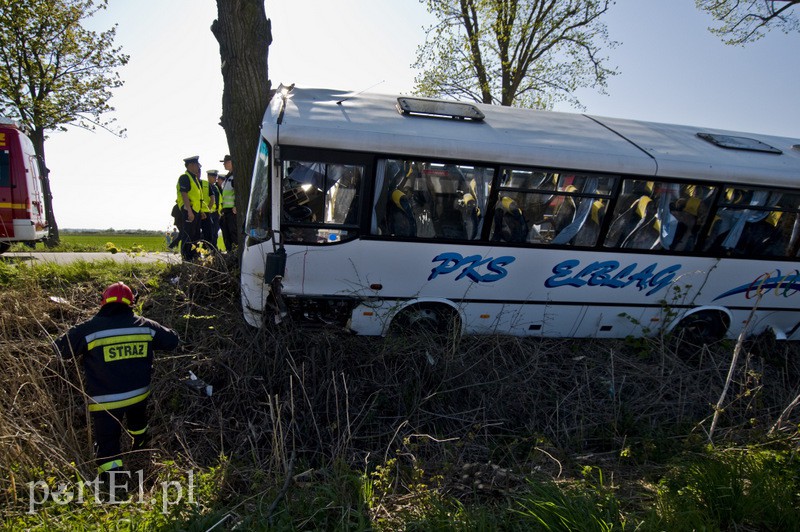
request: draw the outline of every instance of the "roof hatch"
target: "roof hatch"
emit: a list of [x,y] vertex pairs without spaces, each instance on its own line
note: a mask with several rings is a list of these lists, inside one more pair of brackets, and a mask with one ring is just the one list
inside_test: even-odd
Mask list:
[[400,97],[397,100],[397,109],[401,114],[408,115],[436,117],[447,118],[470,121],[482,121],[485,115],[475,106],[468,103],[444,101],[425,99],[420,98]]
[[751,138],[708,133],[697,133],[698,137],[722,148],[778,154],[783,154],[781,150],[760,141]]

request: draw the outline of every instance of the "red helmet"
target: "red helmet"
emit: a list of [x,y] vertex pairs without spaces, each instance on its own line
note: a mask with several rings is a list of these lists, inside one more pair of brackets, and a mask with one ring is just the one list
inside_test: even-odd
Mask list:
[[109,303],[123,303],[132,306],[134,301],[134,296],[132,290],[122,282],[117,282],[107,287],[102,295],[101,307]]

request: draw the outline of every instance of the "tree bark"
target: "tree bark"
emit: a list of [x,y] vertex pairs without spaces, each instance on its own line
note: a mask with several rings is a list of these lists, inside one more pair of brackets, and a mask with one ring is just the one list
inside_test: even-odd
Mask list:
[[59,230],[54,214],[51,189],[50,187],[49,170],[46,165],[44,149],[44,130],[38,128],[31,131],[31,139],[40,167],[40,179],[41,189],[45,210],[45,219],[48,225],[49,233],[47,238],[44,242],[46,247],[50,248],[58,245],[60,241]]
[[[250,192],[251,173],[258,149],[260,125],[270,96],[271,85],[268,76],[268,48],[272,41],[271,21],[266,18],[264,0],[217,0],[218,19],[213,22],[211,30],[220,45],[221,69],[224,85],[222,100],[222,113],[220,125],[224,128],[232,160],[235,179],[235,197],[237,212],[237,226],[241,228],[244,224]],[[244,232],[240,236],[239,255],[243,248]]]

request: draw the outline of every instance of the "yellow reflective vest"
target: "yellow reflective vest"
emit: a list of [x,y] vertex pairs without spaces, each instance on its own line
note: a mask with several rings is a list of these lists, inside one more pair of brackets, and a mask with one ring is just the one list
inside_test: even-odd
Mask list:
[[[202,196],[202,192],[199,178],[193,176],[188,170],[182,175],[186,175],[189,177],[190,189],[187,193],[191,207],[194,212],[201,212]],[[179,208],[183,208],[184,204],[183,197],[180,188],[180,178],[176,185],[177,195],[177,203]]]
[[201,202],[200,212],[204,212],[207,213],[211,212],[210,206],[211,202],[211,195],[209,186],[209,182],[205,180],[201,180],[202,204]]

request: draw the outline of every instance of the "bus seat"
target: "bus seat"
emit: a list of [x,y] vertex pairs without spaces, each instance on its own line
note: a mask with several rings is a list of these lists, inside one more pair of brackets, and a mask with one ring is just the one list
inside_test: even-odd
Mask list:
[[477,205],[477,202],[474,195],[470,193],[466,193],[459,201],[459,205],[461,213],[462,222],[466,238],[471,240],[477,238],[477,234],[480,220],[480,210]]
[[623,246],[626,239],[632,232],[640,221],[641,217],[638,211],[642,198],[648,198],[648,196],[639,196],[629,204],[626,202],[631,198],[625,198],[625,203],[621,203],[624,210],[618,208],[615,218],[610,225],[604,246],[608,247],[619,247]]
[[391,192],[387,206],[387,227],[390,234],[395,236],[406,237],[416,236],[416,220],[408,197],[400,189],[396,189]]
[[780,245],[782,239],[780,230],[778,226],[779,221],[783,213],[779,211],[772,211],[764,219],[757,222],[748,223],[745,230],[736,246],[735,255],[756,255],[760,254],[773,255],[777,254],[782,255],[780,251],[776,252]]
[[509,197],[502,197],[498,202],[494,214],[494,226],[492,239],[496,241],[501,241],[513,243],[525,242],[528,235],[528,226],[520,208],[517,205],[516,201]]
[[674,251],[688,251],[694,248],[697,238],[697,233],[699,229],[698,221],[701,213],[704,207],[700,198],[692,196],[691,197],[681,198],[676,202],[674,207],[669,210],[678,223],[675,234],[670,249]]
[[657,221],[655,216],[656,204],[649,196],[641,196],[634,204],[632,210],[632,216],[630,221],[633,225],[630,231],[621,243],[621,247],[625,248],[642,249],[650,249],[654,247],[659,240],[659,227],[655,222]]
[[[576,210],[576,204],[574,198],[567,196],[561,196],[561,200],[558,204],[552,217],[553,234],[557,235],[566,227],[574,221]],[[576,192],[577,188],[573,185],[569,185],[563,190],[566,192]]]
[[434,173],[429,180],[434,193],[435,206],[433,210],[434,218],[434,224],[437,230],[437,236],[449,239],[466,239],[468,236],[464,221],[464,213],[462,209],[462,200],[467,187],[466,181],[460,170],[455,165],[447,165],[442,173]]
[[776,256],[792,256],[792,237],[796,223],[797,217],[786,212],[776,211],[771,213],[767,218],[768,223],[773,225],[775,229],[765,244],[765,251],[767,255]]
[[600,232],[600,228],[602,220],[605,214],[605,210],[606,206],[604,202],[600,200],[594,200],[592,204],[589,216],[579,231],[571,242],[575,246],[594,246],[597,242]]

